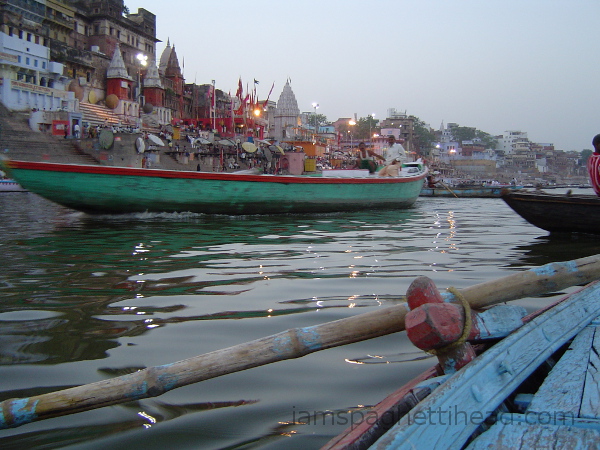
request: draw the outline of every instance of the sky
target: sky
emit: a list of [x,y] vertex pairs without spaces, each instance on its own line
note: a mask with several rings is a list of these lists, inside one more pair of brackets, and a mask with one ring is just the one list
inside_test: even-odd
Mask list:
[[366,117],[371,114],[382,121],[390,108],[415,116],[435,129],[450,122],[498,135],[509,130],[526,132],[531,142],[554,144],[558,150],[590,150],[592,137],[600,132],[600,121],[593,108],[600,106],[600,0],[354,0],[230,0],[221,2],[201,0],[125,0],[125,4],[133,14],[141,7],[157,15],[157,59],[169,41],[174,46],[187,83],[207,84],[214,80],[217,88],[234,95],[241,77],[244,88],[256,79],[258,98],[265,99],[274,83],[270,99],[277,101],[288,78],[301,111],[314,111],[313,103],[320,104],[317,112],[333,122],[341,117]]

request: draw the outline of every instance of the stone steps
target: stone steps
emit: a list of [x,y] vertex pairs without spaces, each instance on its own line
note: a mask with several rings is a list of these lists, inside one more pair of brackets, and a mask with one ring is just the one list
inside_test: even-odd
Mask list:
[[[9,158],[28,161],[39,161],[78,164],[108,164],[102,157],[108,155],[130,156],[136,154],[134,142],[138,135],[132,134],[120,134],[120,139],[111,150],[98,150],[98,139],[74,139],[70,137],[66,139],[62,136],[56,136],[31,130],[28,124],[29,113],[11,112],[0,103],[0,154]],[[169,170],[188,171],[195,171],[199,163],[202,171],[214,171],[218,162],[208,158],[189,160],[186,164],[183,157],[174,157],[165,153],[171,149],[163,146],[160,153],[160,162],[153,164],[152,168]],[[181,148],[189,144],[186,139],[173,142]],[[239,169],[246,169],[245,164]]]
[[79,106],[83,116],[83,120],[87,122],[92,126],[115,125],[119,124],[120,120],[111,110],[103,106],[82,102]]

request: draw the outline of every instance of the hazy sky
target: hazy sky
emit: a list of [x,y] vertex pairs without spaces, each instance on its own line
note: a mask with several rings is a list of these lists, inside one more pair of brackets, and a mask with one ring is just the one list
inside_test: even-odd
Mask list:
[[157,53],[159,58],[168,40],[174,45],[187,82],[210,83],[213,78],[218,89],[234,94],[240,77],[245,85],[259,79],[257,93],[264,99],[275,83],[270,99],[276,102],[289,76],[301,111],[313,111],[312,102],[320,105],[318,112],[332,121],[342,117],[375,115],[376,119],[384,119],[389,108],[405,111],[438,129],[441,123],[453,122],[494,134],[510,130],[526,131],[530,140],[539,143],[552,143],[561,150],[580,150],[591,147],[591,138],[600,131],[600,122],[593,105],[600,106],[600,0],[300,0],[230,0],[226,1],[184,0],[124,0],[132,13],[141,7],[157,15]]

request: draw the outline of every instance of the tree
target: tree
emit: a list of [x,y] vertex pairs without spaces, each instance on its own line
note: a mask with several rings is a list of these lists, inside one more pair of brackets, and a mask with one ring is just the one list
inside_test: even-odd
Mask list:
[[[322,114],[310,114],[309,118],[308,119],[308,124],[311,126],[320,125],[328,122],[326,116]],[[315,123],[315,118],[316,120],[316,124]]]
[[471,140],[475,139],[477,136],[477,132],[476,128],[472,127],[463,127],[459,126],[451,128],[451,133],[454,140],[460,143]]
[[453,139],[458,142],[461,143],[465,141],[471,141],[475,139],[480,139],[483,145],[487,149],[495,149],[497,145],[497,140],[492,136],[490,134],[477,129],[474,127],[459,127],[461,126],[451,128],[451,131]]
[[593,151],[589,149],[585,149],[581,151],[581,159],[580,159],[582,167],[587,165],[587,161],[591,155],[592,155]]
[[480,139],[481,139],[482,143],[486,149],[490,149],[495,150],[498,142],[497,141],[493,136],[488,133],[478,130],[476,130],[476,137]]
[[352,128],[353,135],[356,139],[369,140],[374,132],[378,131],[378,126],[379,120],[376,119],[371,115],[359,118],[356,124]]
[[423,155],[429,153],[429,151],[433,146],[433,144],[436,140],[436,136],[424,122],[418,118],[414,116],[413,127],[414,144],[418,153]]

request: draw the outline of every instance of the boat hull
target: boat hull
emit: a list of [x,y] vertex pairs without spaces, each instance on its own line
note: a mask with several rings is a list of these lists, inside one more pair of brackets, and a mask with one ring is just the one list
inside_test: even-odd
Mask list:
[[412,206],[418,197],[426,172],[426,168],[413,176],[401,178],[364,177],[358,178],[325,178],[310,176],[284,176],[172,171],[102,166],[73,165],[16,161],[3,161],[4,169],[25,188],[54,202],[70,208],[92,214],[146,212],[186,212],[235,215],[245,214],[311,213],[376,209],[406,208]]
[[550,194],[542,192],[525,192],[504,192],[502,198],[513,210],[530,223],[538,227],[551,232],[576,232],[600,235],[600,197],[593,195]]
[[27,192],[27,190],[25,189],[16,182],[12,180],[6,180],[2,179],[4,180],[0,180],[0,192]]
[[511,189],[509,190],[521,189],[521,186],[497,186],[463,187],[437,187],[435,188],[423,187],[419,196],[428,197],[448,197],[471,198],[499,198],[503,189]]

